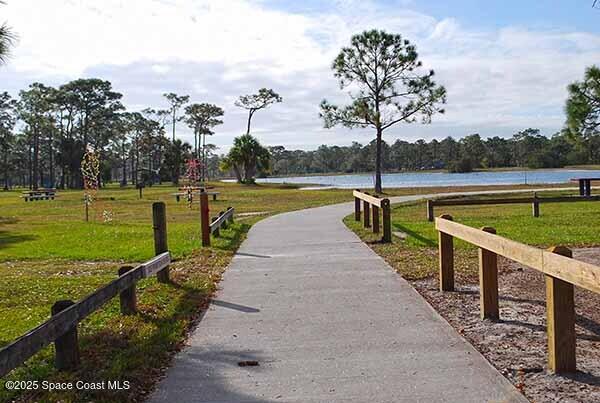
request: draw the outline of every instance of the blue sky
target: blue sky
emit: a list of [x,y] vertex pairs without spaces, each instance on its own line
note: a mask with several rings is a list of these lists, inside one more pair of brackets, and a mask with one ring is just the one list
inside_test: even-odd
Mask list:
[[[547,136],[561,129],[564,122],[563,108],[567,84],[582,77],[586,66],[600,63],[600,9],[592,9],[592,0],[550,1],[496,1],[334,0],[328,1],[236,0],[74,0],[10,0],[0,11],[0,21],[7,20],[19,34],[20,41],[8,65],[0,68],[0,89],[16,94],[34,80],[57,86],[71,79],[94,76],[109,80],[125,95],[124,101],[131,110],[166,107],[160,94],[171,91],[190,95],[193,102],[214,102],[225,109],[224,125],[217,128],[213,141],[225,152],[233,138],[244,131],[245,113],[233,105],[238,96],[256,91],[259,87],[271,87],[283,96],[284,102],[257,114],[253,120],[253,133],[265,144],[310,149],[322,144],[349,144],[353,141],[369,142],[374,134],[370,130],[324,129],[318,117],[318,104],[324,97],[336,103],[348,102],[347,94],[340,91],[330,69],[331,61],[352,35],[366,29],[377,28],[401,34],[416,44],[425,67],[435,69],[437,81],[448,89],[447,114],[435,117],[431,125],[399,125],[385,133],[386,141],[442,138],[448,135],[459,137],[476,132],[484,136],[508,136],[527,127],[538,127]],[[192,133],[181,123],[177,135],[189,141]]]

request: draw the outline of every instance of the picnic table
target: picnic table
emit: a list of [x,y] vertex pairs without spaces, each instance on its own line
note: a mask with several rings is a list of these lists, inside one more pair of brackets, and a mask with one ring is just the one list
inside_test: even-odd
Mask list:
[[591,181],[600,181],[600,177],[581,177],[577,178],[573,178],[569,181],[574,182],[578,182],[579,184],[579,190],[580,196],[584,197],[588,197],[591,196]]
[[[202,193],[213,196],[213,201],[217,201],[217,196],[221,193],[219,192],[213,191],[209,192],[203,191],[193,191],[192,194],[192,199],[194,195],[199,195]],[[179,202],[181,197],[183,197],[187,196],[187,192],[179,192],[177,193],[172,193],[175,197],[177,202]]]
[[56,194],[56,189],[44,188],[35,190],[23,191],[21,196],[25,202],[29,201],[40,200],[52,200],[59,195]]

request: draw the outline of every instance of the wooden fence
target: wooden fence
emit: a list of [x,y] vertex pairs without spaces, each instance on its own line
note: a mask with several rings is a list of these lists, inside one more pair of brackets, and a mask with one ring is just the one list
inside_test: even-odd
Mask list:
[[535,193],[533,197],[507,198],[479,199],[435,199],[427,200],[427,215],[428,221],[434,221],[434,207],[439,206],[458,206],[481,205],[521,204],[532,204],[532,217],[539,217],[540,212],[539,205],[543,203],[585,202],[586,201],[600,201],[600,196],[585,196],[587,197],[575,196],[539,197]]
[[202,246],[211,246],[210,235],[220,236],[220,228],[226,229],[231,222],[232,224],[235,210],[233,207],[228,207],[226,211],[219,212],[218,216],[209,219],[209,212],[210,214],[208,196],[207,192],[202,192],[200,195],[201,230],[202,236]]
[[126,266],[119,269],[118,273],[119,277],[76,303],[70,300],[62,300],[55,302],[51,309],[51,318],[14,341],[0,350],[0,378],[23,363],[39,351],[53,342],[55,346],[55,367],[60,370],[68,370],[76,368],[80,362],[77,329],[77,324],[100,308],[114,297],[120,294],[120,301],[121,313],[126,315],[136,313],[136,297],[135,286],[138,281],[156,274],[159,282],[169,282],[169,265],[171,260],[167,245],[166,220],[165,205],[161,202],[153,203],[153,221],[155,248],[156,257],[136,267]]
[[479,247],[480,310],[482,318],[499,319],[497,254],[544,273],[546,285],[546,295],[549,368],[556,373],[576,371],[576,349],[574,295],[574,285],[600,294],[600,267],[572,259],[571,250],[565,247],[557,246],[544,250],[498,236],[494,228],[486,227],[479,230],[465,225],[453,222],[451,216],[443,215],[435,220],[435,225],[439,233],[439,270],[441,291],[454,291],[453,238],[455,237]]
[[[379,198],[366,192],[362,192],[357,189],[353,193],[355,200],[355,221],[361,221],[361,201],[362,201],[364,212],[364,228],[370,228],[371,226],[374,233],[380,233],[380,210],[382,211],[383,225],[383,234],[382,241],[387,243],[392,242],[391,223],[391,210],[389,198]],[[371,223],[371,208],[372,210],[372,226]]]

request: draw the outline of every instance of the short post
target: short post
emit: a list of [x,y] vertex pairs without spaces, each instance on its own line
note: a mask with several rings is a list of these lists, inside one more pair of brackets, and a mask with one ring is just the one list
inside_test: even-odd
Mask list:
[[[454,263],[453,238],[451,235],[441,232],[439,232],[439,271],[440,291],[454,291]],[[443,214],[440,218],[452,221],[453,219],[451,215]]]
[[[213,232],[212,232],[215,237],[219,237],[220,235],[220,228],[218,227],[214,229]],[[211,224],[218,220],[218,217],[213,217],[211,220]]]
[[[478,252],[479,258],[479,269],[480,291],[480,310],[482,319],[499,319],[498,288],[498,279],[497,254],[480,247]],[[496,234],[496,230],[491,227],[484,227],[480,229],[486,233]]]
[[585,195],[586,197],[590,197],[591,195],[591,180],[587,179],[585,181]]
[[139,186],[139,199],[142,199],[143,195],[143,190],[142,186]]
[[539,201],[537,197],[537,193],[534,193],[533,197],[532,208],[533,217],[539,217]]
[[[78,342],[77,325],[76,323],[68,331],[55,340],[55,368],[59,370],[71,370],[77,368],[80,363],[80,358]],[[56,315],[75,304],[72,300],[62,300],[55,302],[51,309],[52,316]]]
[[89,199],[87,195],[86,194],[85,205],[85,221],[88,222],[89,222]]
[[[548,361],[549,369],[554,373],[576,372],[576,344],[575,321],[574,296],[574,285],[564,281],[545,274],[546,290],[547,322],[548,342]],[[572,257],[572,251],[567,247],[556,246],[549,249],[550,252],[568,257]]]
[[209,213],[209,208],[208,195],[204,192],[200,192],[200,204],[201,224],[202,246],[210,246],[210,236]]
[[363,201],[364,217],[364,228],[368,228],[371,227],[370,222],[370,205],[368,201]]
[[427,218],[429,222],[433,222],[434,220],[434,204],[432,200],[427,200]]
[[360,222],[361,220],[361,200],[357,197],[355,197],[355,221]]
[[[130,287],[124,290],[120,294],[120,310],[123,315],[131,315],[136,313],[137,309],[137,302],[135,284]],[[124,275],[134,268],[131,266],[124,266],[119,268],[118,273],[119,276]]]
[[585,191],[584,180],[582,179],[580,179],[578,180],[579,184],[579,191],[581,197],[585,196]]
[[379,233],[380,231],[380,227],[379,212],[380,208],[376,206],[374,204],[372,208],[373,220],[373,233]]
[[[231,224],[235,221],[234,220],[233,214],[230,214],[228,218],[229,223]],[[232,208],[233,207],[229,206],[226,211],[228,211],[232,209]]]
[[[156,202],[152,204],[153,216],[154,243],[155,247],[155,256],[168,251],[167,231],[166,208],[164,202]],[[160,283],[169,283],[169,268],[168,266],[157,273],[157,278]]]
[[381,202],[382,211],[383,227],[383,236],[382,241],[385,243],[392,243],[391,216],[391,208],[389,199],[383,199]]

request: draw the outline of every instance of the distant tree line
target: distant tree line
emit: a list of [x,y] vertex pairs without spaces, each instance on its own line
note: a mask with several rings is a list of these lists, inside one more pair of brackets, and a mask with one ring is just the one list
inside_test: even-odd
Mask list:
[[[443,169],[452,172],[469,172],[475,169],[488,168],[520,167],[537,168],[555,168],[571,165],[596,164],[600,163],[600,133],[585,141],[575,138],[566,130],[556,134],[549,138],[540,134],[540,130],[530,128],[514,134],[511,138],[493,137],[482,139],[479,134],[472,134],[457,140],[449,136],[440,141],[435,139],[428,142],[422,139],[412,142],[397,140],[390,145],[383,140],[382,149],[382,167],[384,171],[393,172],[407,170]],[[376,139],[365,145],[355,142],[349,146],[331,146],[323,145],[314,151],[288,150],[281,146],[271,147],[271,173],[276,175],[373,172],[375,168]]]

